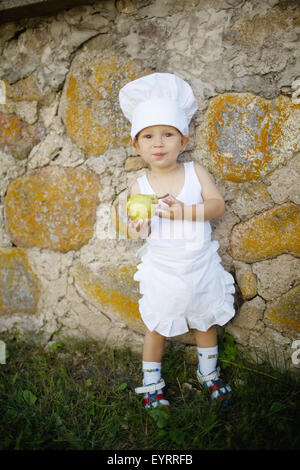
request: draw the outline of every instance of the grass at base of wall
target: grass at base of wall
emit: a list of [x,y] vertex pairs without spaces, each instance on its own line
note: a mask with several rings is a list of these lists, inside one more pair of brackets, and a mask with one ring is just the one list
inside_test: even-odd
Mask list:
[[265,363],[259,365],[249,362],[230,339],[220,344],[220,364],[223,368],[223,375],[234,389],[234,404],[224,409],[212,403],[206,393],[198,388],[195,375],[195,365],[187,362],[183,348],[169,342],[164,355],[163,376],[167,384],[166,395],[172,405],[172,414],[160,410],[144,411],[141,397],[134,394],[134,387],[141,385],[141,360],[128,349],[103,349],[97,342],[66,339],[53,344],[48,353],[37,339],[29,341],[2,335],[1,340],[5,342],[8,356],[5,364],[0,364],[0,450],[131,450],[135,449],[182,450],[266,449],[270,450],[297,449],[300,445],[299,420],[299,377],[289,371],[282,371]]

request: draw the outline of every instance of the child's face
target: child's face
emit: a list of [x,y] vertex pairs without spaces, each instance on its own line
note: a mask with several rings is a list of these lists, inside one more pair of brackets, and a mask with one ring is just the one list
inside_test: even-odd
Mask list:
[[155,125],[143,129],[134,140],[133,143],[134,148],[138,151],[141,156],[150,166],[152,168],[164,167],[172,165],[175,163],[180,152],[185,148],[189,141],[189,137],[182,135],[175,127],[163,125]]

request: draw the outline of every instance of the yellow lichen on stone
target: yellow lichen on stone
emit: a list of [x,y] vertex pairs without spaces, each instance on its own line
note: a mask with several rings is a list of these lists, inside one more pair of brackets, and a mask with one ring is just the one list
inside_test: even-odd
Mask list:
[[28,262],[26,254],[23,250],[16,248],[2,248],[0,251],[0,315],[10,315],[15,313],[22,314],[33,314],[37,312],[38,303],[40,292],[40,285],[39,281]]
[[[287,152],[296,151],[299,147],[297,122],[299,118],[300,106],[293,103],[291,99],[283,96],[273,100],[267,100],[249,93],[240,94],[226,93],[212,98],[202,126],[199,130],[197,140],[200,151],[206,153],[210,169],[216,176],[234,182],[240,182],[256,180],[267,174],[286,158]],[[286,148],[286,155],[281,155]]]
[[35,124],[29,124],[15,115],[13,114],[5,114],[0,112],[0,150],[11,153],[14,158],[18,159],[22,159],[26,158],[33,147],[40,142],[43,133],[43,126]]
[[10,120],[7,124],[3,129],[2,132],[2,136],[0,136],[1,141],[4,142],[5,135],[6,136],[12,136],[16,133],[21,131],[20,120],[18,117],[14,116],[12,116]]
[[86,56],[84,61],[81,57],[73,61],[72,68],[66,83],[63,110],[63,117],[68,134],[80,149],[89,154],[102,154],[109,148],[126,144],[130,141],[129,125],[123,116],[118,103],[118,93],[120,88],[128,82],[148,73],[142,70],[140,66],[129,60],[124,59],[112,54],[108,57],[90,58]]
[[114,319],[118,319],[138,329],[142,329],[142,323],[140,317],[138,301],[139,297],[137,283],[133,280],[133,276],[136,270],[136,266],[124,266],[117,269],[114,267],[103,267],[98,275],[94,273],[87,267],[79,263],[74,270],[75,284],[80,291],[89,301]]
[[300,241],[299,237],[300,229],[300,211],[298,206],[292,203],[286,203],[269,210],[235,226],[232,231],[230,239],[230,254],[234,259],[250,263],[274,257],[284,253],[288,253],[296,256],[300,256]]
[[273,125],[269,134],[269,144],[272,149],[276,151],[281,149],[283,140],[290,145],[290,149],[294,151],[299,150],[299,134],[300,112],[300,105],[293,102],[293,100],[285,96],[279,96],[270,107],[270,114],[276,116]]
[[98,178],[89,172],[80,169],[51,166],[35,170],[13,181],[8,188],[5,204],[7,230],[13,243],[18,246],[47,248],[58,251],[65,252],[72,249],[78,249],[89,241],[93,234],[98,200],[99,182]]
[[285,294],[280,297],[273,302],[270,302],[267,306],[264,317],[264,321],[269,325],[281,332],[288,330],[290,334],[292,332],[295,337],[299,336],[300,326],[300,284]]
[[248,270],[243,271],[241,275],[238,280],[238,284],[240,288],[242,295],[244,299],[250,299],[254,297],[256,295],[257,291],[256,278],[254,274],[250,268],[246,269]]
[[8,101],[12,101],[16,102],[21,101],[35,101],[43,103],[45,99],[45,95],[39,90],[37,83],[37,78],[32,74],[22,80],[16,82],[13,84],[9,84],[5,79],[4,81],[6,85],[6,94]]

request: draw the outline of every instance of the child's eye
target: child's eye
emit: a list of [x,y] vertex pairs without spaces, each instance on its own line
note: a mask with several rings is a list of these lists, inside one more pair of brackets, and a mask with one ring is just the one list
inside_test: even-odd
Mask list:
[[168,132],[164,135],[166,135],[166,137],[171,137],[172,135],[172,133]]
[[142,138],[149,139],[151,138],[151,135],[149,134],[147,134],[142,136],[144,137]]

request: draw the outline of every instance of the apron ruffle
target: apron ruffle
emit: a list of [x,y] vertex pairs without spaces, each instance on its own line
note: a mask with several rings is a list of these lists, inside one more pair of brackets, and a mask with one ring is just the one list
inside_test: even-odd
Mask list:
[[140,283],[140,289],[141,297],[139,301],[140,313],[145,324],[150,331],[156,331],[166,337],[172,337],[186,333],[191,328],[206,331],[213,325],[225,325],[235,314],[233,305],[234,301],[233,295],[235,291],[233,276],[224,269],[221,263],[221,259],[217,252],[219,245],[217,241],[206,241],[200,249],[188,249],[188,245],[172,247],[145,243],[137,253],[142,262],[138,266],[134,279]]

